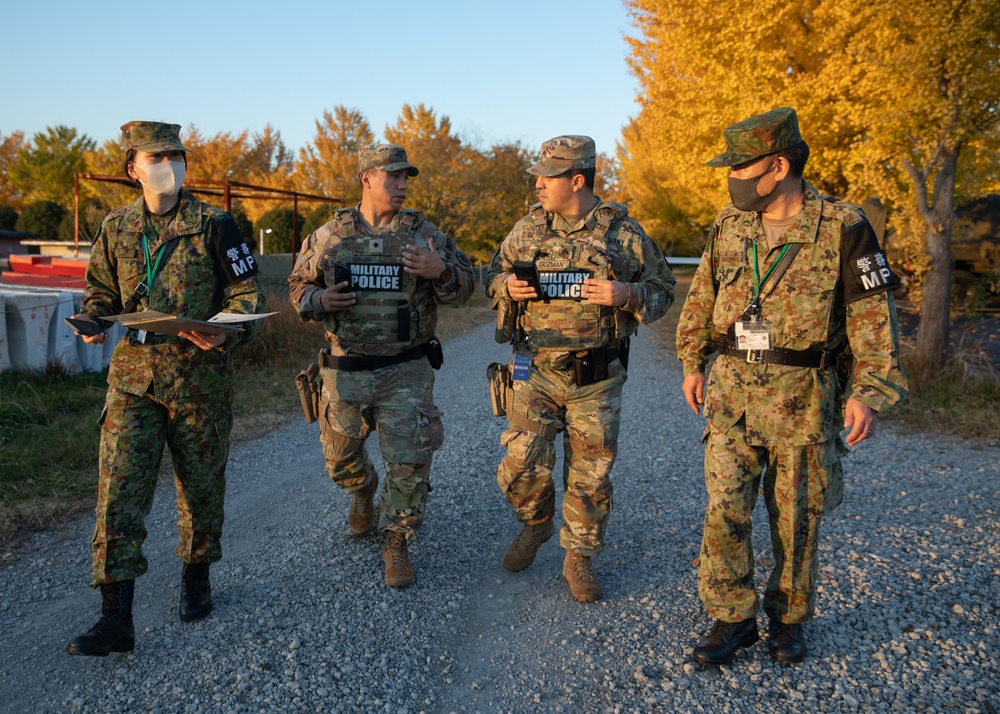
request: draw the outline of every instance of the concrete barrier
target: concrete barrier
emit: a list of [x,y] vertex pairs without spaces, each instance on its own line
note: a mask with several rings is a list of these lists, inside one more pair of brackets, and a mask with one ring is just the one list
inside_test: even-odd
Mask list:
[[82,303],[83,291],[77,290],[53,291],[27,287],[5,285],[0,291],[0,306],[4,316],[0,323],[0,371],[10,369],[37,370],[45,369],[49,364],[59,363],[67,372],[76,374],[82,371],[101,371],[108,366],[114,347],[125,333],[124,327],[117,323],[108,329],[109,339],[102,345],[86,345],[63,320],[79,312]]
[[9,354],[9,348],[6,327],[6,296],[0,291],[0,372],[9,370],[11,366]]

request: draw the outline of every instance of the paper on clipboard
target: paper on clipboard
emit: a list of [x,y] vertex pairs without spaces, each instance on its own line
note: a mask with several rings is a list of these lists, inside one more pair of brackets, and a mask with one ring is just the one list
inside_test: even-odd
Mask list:
[[223,334],[244,331],[237,323],[264,318],[275,313],[252,314],[219,313],[206,321],[180,317],[152,310],[136,312],[101,318],[106,320],[119,322],[129,328],[137,329],[152,333],[176,335],[181,332],[193,331],[208,334]]

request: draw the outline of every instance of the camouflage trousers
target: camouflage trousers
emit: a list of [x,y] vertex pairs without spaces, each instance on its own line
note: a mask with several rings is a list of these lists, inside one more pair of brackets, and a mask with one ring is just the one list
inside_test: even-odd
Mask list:
[[[627,378],[626,370],[617,361],[609,366],[610,377],[606,380],[582,387],[574,385],[571,370],[540,369],[532,365],[528,380],[513,382],[514,395],[509,408],[535,422],[564,432],[563,495],[562,512],[564,523],[560,531],[560,543],[563,548],[594,556],[602,551],[607,521],[612,509],[613,491],[610,473],[617,454],[622,388]],[[555,510],[555,489],[551,478],[556,459],[554,442],[511,423],[501,436],[501,443],[508,452],[498,467],[497,482],[522,523],[537,524],[553,518]]]
[[106,398],[99,454],[100,468],[95,528],[92,541],[93,562],[92,587],[136,578],[147,572],[148,564],[141,547],[147,535],[144,520],[151,509],[164,445],[169,447],[177,492],[178,528],[179,538],[175,553],[187,563],[210,563],[222,559],[221,538],[224,516],[225,471],[228,458],[228,442],[232,424],[232,395],[228,391],[166,402],[157,401],[151,394],[139,396],[111,388]]
[[764,492],[775,564],[764,593],[763,608],[770,617],[792,625],[809,621],[815,612],[819,529],[822,515],[833,510],[843,499],[843,479],[837,443],[829,442],[812,445],[752,446],[748,445],[743,418],[725,433],[711,426],[708,430],[704,465],[708,498],[699,563],[699,594],[710,616],[731,623],[755,616],[759,605],[754,582],[754,558],[751,540],[752,527],[751,516],[760,489]]
[[443,443],[442,415],[433,402],[434,372],[425,358],[373,370],[346,371],[323,368],[322,377],[320,436],[328,472],[335,483],[350,494],[369,486],[377,476],[364,443],[373,429],[377,431],[379,445],[385,464],[386,479],[382,492],[379,531],[394,530],[413,538],[415,529],[423,522],[433,454]]

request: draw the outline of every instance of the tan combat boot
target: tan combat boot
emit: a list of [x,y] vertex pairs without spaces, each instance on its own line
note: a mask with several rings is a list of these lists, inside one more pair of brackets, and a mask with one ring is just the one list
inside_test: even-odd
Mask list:
[[603,594],[603,589],[591,567],[591,558],[575,551],[567,551],[563,566],[563,576],[569,588],[572,598],[578,602],[591,603],[600,600]]
[[351,531],[356,535],[364,535],[371,527],[374,520],[374,497],[378,487],[378,477],[374,476],[370,486],[354,493],[349,509],[348,520]]
[[415,578],[414,571],[409,561],[406,536],[404,533],[393,531],[386,531],[383,553],[385,561],[385,582],[387,586],[397,588],[406,587],[414,583]]
[[505,569],[511,572],[518,572],[526,568],[532,563],[541,544],[550,539],[554,532],[554,521],[550,519],[542,523],[531,525],[525,525],[512,542],[508,548],[502,559],[502,564]]

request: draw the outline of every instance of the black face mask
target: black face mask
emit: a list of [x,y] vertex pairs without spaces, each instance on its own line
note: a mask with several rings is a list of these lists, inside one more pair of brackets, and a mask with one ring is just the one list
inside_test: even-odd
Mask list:
[[757,193],[756,188],[760,180],[771,171],[774,163],[773,159],[766,169],[756,177],[744,179],[738,179],[731,176],[728,179],[728,188],[732,203],[738,210],[758,212],[762,211],[768,206],[775,187],[767,194],[762,196]]

